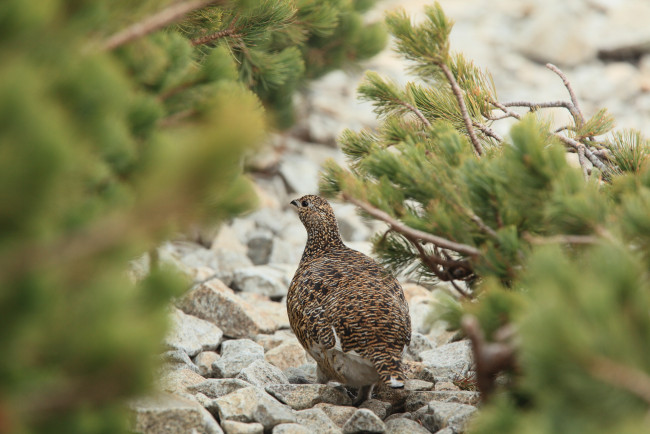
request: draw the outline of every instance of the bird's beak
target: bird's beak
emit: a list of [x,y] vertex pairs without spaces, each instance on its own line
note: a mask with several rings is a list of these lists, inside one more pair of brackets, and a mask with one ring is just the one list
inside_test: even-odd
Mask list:
[[293,200],[289,203],[292,205],[296,207],[297,208],[299,208],[299,202],[297,200]]

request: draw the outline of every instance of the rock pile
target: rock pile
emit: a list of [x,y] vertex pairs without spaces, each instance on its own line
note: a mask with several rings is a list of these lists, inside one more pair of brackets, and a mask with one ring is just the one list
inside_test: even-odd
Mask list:
[[[308,356],[290,330],[285,305],[286,292],[305,243],[304,230],[294,212],[288,208],[288,198],[299,194],[279,169],[258,179],[259,191],[266,206],[251,214],[223,225],[209,248],[191,241],[170,241],[159,248],[159,259],[174,265],[194,281],[191,287],[170,309],[172,328],[164,342],[168,350],[163,354],[164,366],[160,380],[160,392],[154,396],[134,401],[135,431],[147,433],[349,433],[372,432],[400,433],[461,432],[476,409],[478,392],[461,390],[453,382],[456,377],[472,376],[471,352],[467,341],[452,342],[454,336],[440,327],[432,327],[426,319],[436,294],[414,283],[403,283],[410,308],[414,332],[406,356],[409,379],[404,390],[376,389],[373,398],[354,408],[350,392],[340,385],[316,383],[316,363]],[[380,226],[360,219],[351,207],[335,205],[344,238],[350,246],[369,252],[368,236]],[[336,156],[336,150],[318,145],[302,145],[286,151],[298,167],[319,151],[321,156]],[[318,179],[316,170],[300,175]]]

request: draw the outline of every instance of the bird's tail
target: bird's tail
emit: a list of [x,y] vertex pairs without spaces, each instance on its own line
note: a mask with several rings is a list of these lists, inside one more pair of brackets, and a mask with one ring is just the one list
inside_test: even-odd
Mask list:
[[393,359],[379,362],[376,366],[381,382],[393,388],[403,388],[406,380],[406,377],[403,371],[401,361],[400,359]]

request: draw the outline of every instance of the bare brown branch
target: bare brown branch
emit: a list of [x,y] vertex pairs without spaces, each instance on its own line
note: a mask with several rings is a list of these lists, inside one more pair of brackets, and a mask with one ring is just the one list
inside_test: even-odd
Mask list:
[[450,240],[425,232],[412,228],[395,219],[383,211],[367,203],[353,197],[348,194],[342,193],[343,199],[359,207],[372,216],[389,224],[390,227],[397,232],[409,237],[428,242],[443,248],[447,249],[470,256],[477,256],[481,255],[480,250],[468,245],[454,242]]
[[162,28],[182,18],[187,14],[192,11],[206,7],[212,4],[220,2],[219,0],[194,0],[174,4],[114,34],[105,40],[103,47],[104,50],[112,50],[129,42],[144,36]]
[[578,148],[578,157],[580,165],[582,169],[585,180],[586,182],[589,178],[589,172],[585,155],[585,151],[586,147],[583,145]]
[[445,75],[449,83],[458,103],[462,118],[463,118],[468,134],[478,156],[483,156],[483,149],[475,133],[472,121],[469,116],[462,92],[453,74],[446,64],[440,63],[438,65]]
[[564,84],[568,91],[571,99],[572,105],[576,113],[577,117],[576,123],[578,127],[584,125],[585,121],[584,117],[581,110],[580,111],[578,100],[572,87],[566,75],[556,66],[548,62],[545,66],[549,69],[555,73],[562,79]]
[[503,142],[504,139],[497,133],[493,130],[487,126],[474,121],[473,125],[486,135],[493,138],[499,142]]
[[488,399],[495,388],[495,379],[497,374],[505,370],[517,369],[517,363],[515,355],[515,348],[514,344],[504,341],[511,341],[514,333],[510,326],[506,325],[495,333],[495,338],[501,335],[502,341],[496,342],[486,342],[484,335],[476,318],[470,315],[465,315],[462,320],[462,327],[469,338],[471,342],[476,368],[477,384],[483,400],[484,401]]
[[402,105],[411,111],[424,123],[426,127],[430,128],[431,127],[431,123],[418,108],[404,101],[398,101],[398,103]]

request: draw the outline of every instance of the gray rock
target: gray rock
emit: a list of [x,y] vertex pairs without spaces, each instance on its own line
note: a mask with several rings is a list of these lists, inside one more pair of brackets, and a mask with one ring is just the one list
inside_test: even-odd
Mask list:
[[274,242],[273,233],[267,229],[257,229],[249,235],[247,244],[248,250],[247,254],[254,265],[260,265],[267,264],[269,261]]
[[375,413],[368,409],[364,408],[359,408],[350,418],[343,427],[343,434],[368,433],[381,433],[385,432],[386,428],[385,424],[382,421]]
[[432,344],[427,337],[422,334],[417,332],[413,332],[411,336],[411,341],[406,351],[405,358],[416,361],[422,361],[420,354],[425,351],[433,349],[433,345]]
[[186,393],[189,387],[202,382],[206,379],[194,371],[189,369],[176,369],[176,370],[165,372],[162,377],[160,382],[163,390],[173,393],[180,394]]
[[270,298],[281,298],[287,294],[288,287],[284,282],[284,273],[276,268],[264,265],[258,265],[250,267],[242,268],[235,271],[233,279],[233,284],[236,289],[241,291],[254,293],[266,296]]
[[272,301],[266,296],[254,293],[240,292],[239,297],[253,307],[258,315],[262,316],[275,325],[275,328],[289,329],[290,325],[286,308],[286,302]]
[[289,423],[296,422],[296,417],[293,413],[290,408],[282,404],[269,395],[260,388],[252,387],[243,388],[221,397],[215,400],[216,405],[220,420],[231,420],[248,423],[253,422],[257,422],[263,425],[265,430],[270,430],[276,425],[283,423]]
[[179,309],[174,307],[171,315],[172,323],[171,330],[164,340],[164,344],[173,349],[178,349],[184,351],[190,356],[196,356],[200,351],[216,350],[221,342],[223,332],[216,326],[212,323],[185,313]]
[[289,384],[289,381],[282,371],[277,367],[263,360],[257,360],[245,368],[241,370],[237,378],[247,382],[255,386],[260,386],[262,387],[273,384]]
[[221,358],[213,363],[213,369],[216,376],[222,378],[230,378],[235,377],[245,368],[256,361],[264,359],[264,350],[262,346],[249,339],[237,339],[235,340],[228,340],[223,343],[221,351]]
[[307,194],[313,194],[318,191],[318,172],[320,168],[316,163],[301,155],[295,154],[287,154],[280,165],[279,172],[291,191],[295,193],[297,197]]
[[150,434],[167,433],[174,434],[183,434],[192,432],[199,433],[219,434],[224,433],[219,425],[207,411],[195,402],[187,399],[169,394],[161,394],[157,396],[140,399],[133,402],[130,406],[135,414],[135,421],[134,432]]
[[456,431],[464,431],[472,415],[477,409],[476,407],[464,404],[432,401],[413,413],[413,419],[422,423],[423,426],[432,432],[448,427],[452,428]]
[[279,330],[274,333],[270,335],[268,334],[263,334],[257,335],[254,339],[255,341],[264,347],[265,353],[285,342],[290,341],[299,342],[295,336],[291,331],[287,330]]
[[466,391],[458,391],[454,392],[450,391],[424,391],[422,392],[415,392],[409,395],[407,399],[404,407],[407,412],[413,412],[423,407],[432,401],[447,402],[457,403],[471,405],[475,405],[479,403],[480,399],[480,395],[478,392]]
[[282,238],[274,238],[271,252],[267,263],[274,264],[298,264],[300,260],[305,242],[290,242]]
[[198,368],[199,374],[207,378],[213,377],[212,364],[220,358],[219,354],[213,351],[203,351],[197,355],[194,359],[194,363]]
[[235,295],[233,291],[218,280],[214,279],[201,285],[187,293],[178,303],[179,308],[186,313],[211,322],[219,327],[226,336],[239,338],[252,337],[261,333],[271,333],[278,327],[273,321],[259,314],[251,305]]
[[246,267],[252,266],[253,264],[246,252],[242,252],[237,250],[231,250],[224,248],[214,248],[213,253],[217,260],[218,267],[215,271],[215,276],[228,286],[232,284],[235,270]]
[[303,347],[295,338],[287,341],[276,347],[266,352],[265,359],[272,364],[283,370],[292,367],[298,367],[304,365],[307,361],[307,355]]
[[264,434],[264,428],[262,424],[258,423],[246,423],[234,421],[226,420],[221,423],[221,427],[222,427],[225,434]]
[[386,428],[385,434],[429,434],[430,432],[419,424],[419,423],[409,419],[401,417],[398,417],[385,422]]
[[169,371],[180,369],[189,369],[195,372],[200,374],[200,368],[195,365],[190,358],[186,352],[181,350],[171,350],[163,353],[161,356],[164,363],[164,370]]
[[351,399],[344,390],[330,385],[322,384],[286,384],[284,385],[271,385],[266,387],[266,391],[295,410],[301,410],[310,408],[319,403],[328,403],[338,405],[351,405]]
[[243,388],[250,387],[250,384],[240,379],[229,378],[225,379],[208,379],[202,382],[194,384],[187,388],[188,392],[193,393],[200,393],[211,399],[216,399]]
[[434,349],[422,352],[420,355],[423,363],[431,368],[435,372],[436,376],[439,376],[451,378],[455,375],[466,375],[471,368],[473,364],[471,345],[468,339],[444,345]]
[[288,424],[280,424],[275,426],[272,431],[272,434],[311,434],[310,430],[302,425],[295,423],[290,423]]
[[316,382],[316,377],[310,378],[302,369],[293,367],[289,367],[283,371],[288,380],[290,384],[312,384]]
[[323,410],[318,408],[312,408],[310,409],[303,410],[295,412],[298,423],[306,427],[310,433],[317,434],[339,434],[343,432],[336,426],[333,421],[329,419]]
[[383,420],[387,417],[391,410],[392,406],[389,402],[382,401],[375,399],[369,399],[361,404],[359,408],[364,408],[370,410],[382,420]]
[[357,411],[357,407],[347,406],[340,406],[331,404],[323,403],[319,403],[313,408],[318,408],[322,410],[337,426],[342,428],[349,418]]

